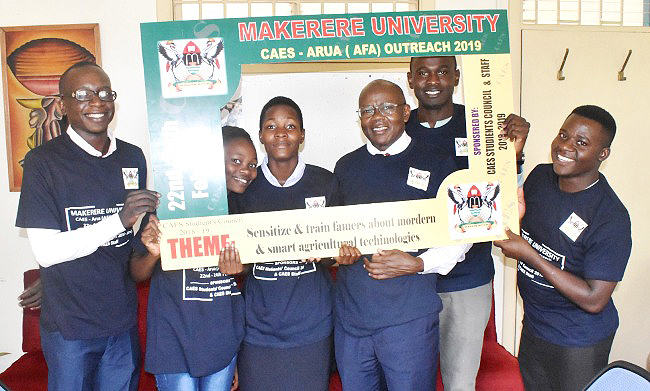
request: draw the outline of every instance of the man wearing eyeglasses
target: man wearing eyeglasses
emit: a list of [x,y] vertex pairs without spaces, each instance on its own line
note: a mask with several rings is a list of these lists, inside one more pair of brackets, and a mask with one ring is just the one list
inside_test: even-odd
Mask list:
[[[443,303],[443,309],[440,315],[440,364],[445,391],[473,391],[480,362],[484,333],[490,314],[492,299],[492,281],[494,274],[494,266],[491,254],[491,242],[474,243],[465,256],[465,260],[454,267],[448,274],[439,276],[438,291]],[[452,95],[461,78],[455,56],[439,56],[435,57],[412,57],[410,63],[410,70],[407,75],[408,81],[418,101],[418,108],[411,111],[405,131],[417,142],[433,144],[454,156],[459,169],[468,168],[468,145],[465,116],[465,106],[453,103]],[[511,113],[504,122],[501,133],[514,142],[519,173],[523,162],[523,148],[531,125],[525,119]]]
[[116,94],[106,73],[95,63],[81,63],[71,66],[61,77],[59,85],[62,109],[70,125],[66,132],[29,152],[25,158],[22,188],[16,223],[18,227],[26,228],[35,257],[41,268],[43,299],[40,319],[42,348],[48,365],[48,390],[77,390],[98,389],[137,390],[139,354],[136,320],[136,297],[134,284],[129,278],[128,263],[133,241],[132,227],[140,216],[147,212],[154,212],[158,203],[158,194],[146,189],[146,163],[142,151],[137,147],[117,139],[109,133],[108,126],[114,115]]
[[[343,246],[338,260],[341,265],[337,274],[335,309],[336,313],[335,342],[337,364],[345,390],[380,390],[387,386],[389,390],[435,390],[435,379],[438,349],[438,317],[442,304],[436,293],[436,273],[445,274],[462,258],[469,246],[464,244],[407,252],[378,246],[377,253],[360,256],[357,248]],[[337,163],[334,172],[340,183],[340,199],[344,205],[435,198],[439,186],[446,176],[457,169],[453,158],[443,151],[425,143],[415,143],[404,131],[411,110],[399,86],[386,80],[375,80],[368,84],[360,94],[358,111],[363,132],[368,140],[367,144],[341,158]]]

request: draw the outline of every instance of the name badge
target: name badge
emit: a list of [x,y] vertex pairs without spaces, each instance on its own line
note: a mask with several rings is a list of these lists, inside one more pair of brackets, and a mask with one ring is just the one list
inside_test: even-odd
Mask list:
[[579,216],[574,213],[572,213],[566,221],[560,226],[560,230],[570,238],[571,240],[575,242],[582,232],[587,228],[588,224],[582,220]]
[[305,203],[306,209],[314,208],[318,208],[325,207],[326,205],[326,197],[324,196],[317,196],[319,197],[315,197],[305,198]]
[[123,178],[124,184],[124,188],[128,190],[131,189],[139,189],[139,178],[138,167],[135,168],[122,168]]
[[455,138],[455,146],[456,156],[468,156],[468,145],[467,138]]
[[421,170],[415,168],[409,167],[409,172],[407,181],[407,185],[411,186],[418,189],[425,191],[427,190],[430,177],[430,172]]

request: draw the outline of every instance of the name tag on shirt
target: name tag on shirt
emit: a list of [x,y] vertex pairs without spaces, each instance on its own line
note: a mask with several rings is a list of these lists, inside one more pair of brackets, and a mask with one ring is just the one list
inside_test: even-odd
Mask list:
[[468,156],[468,145],[467,138],[455,138],[455,146],[456,156]]
[[305,198],[305,203],[306,209],[315,208],[325,207],[326,205],[326,197],[324,196],[319,196],[315,197]]
[[407,181],[407,185],[411,186],[418,189],[425,191],[427,190],[430,177],[430,172],[422,170],[417,169],[409,166],[409,172]]
[[139,178],[138,167],[134,168],[122,168],[124,185],[125,189],[129,190],[130,189],[139,189]]
[[582,220],[579,216],[574,213],[572,213],[566,221],[560,226],[560,230],[570,238],[571,240],[575,242],[582,232],[587,228],[588,224]]

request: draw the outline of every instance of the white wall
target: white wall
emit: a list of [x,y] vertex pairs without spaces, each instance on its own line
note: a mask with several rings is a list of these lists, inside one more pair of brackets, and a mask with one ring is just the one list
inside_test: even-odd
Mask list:
[[[293,99],[300,107],[303,115],[306,137],[301,151],[307,163],[313,164],[333,171],[336,162],[340,157],[364,144],[366,140],[361,130],[357,111],[359,94],[369,81],[377,79],[384,79],[394,82],[400,86],[405,94],[406,102],[413,108],[417,108],[417,101],[407,82],[408,62],[390,72],[373,70],[370,63],[366,72],[323,72],[324,66],[318,65],[322,72],[282,73],[244,75],[242,79],[243,115],[239,125],[249,132],[256,145],[260,163],[265,153],[263,147],[258,141],[259,117],[261,109],[267,101],[275,96],[282,95]],[[454,93],[454,102],[464,103],[461,83]],[[315,92],[319,96],[318,101],[313,100]],[[340,93],[344,88],[347,93]]]
[[[100,29],[102,65],[111,78],[113,87],[119,93],[116,118],[111,125],[117,136],[141,147],[148,154],[149,144],[146,129],[146,114],[143,73],[140,46],[139,23],[155,21],[156,13],[156,0],[127,0],[99,1],[67,0],[60,2],[39,0],[5,1],[0,3],[0,26],[18,26],[64,24],[99,23]],[[13,353],[0,358],[0,372],[20,356],[22,337],[21,327],[22,313],[15,299],[22,290],[22,272],[37,266],[33,258],[24,231],[14,227],[19,194],[8,192],[6,145],[4,141],[0,145],[0,205],[0,249],[2,256],[0,263],[0,346],[0,351]],[[3,136],[5,126],[4,111],[0,110],[0,122]],[[0,108],[4,105],[0,93]]]

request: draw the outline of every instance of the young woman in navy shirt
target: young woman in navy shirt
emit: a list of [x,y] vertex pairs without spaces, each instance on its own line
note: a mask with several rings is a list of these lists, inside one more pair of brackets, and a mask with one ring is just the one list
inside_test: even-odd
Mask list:
[[[240,391],[273,390],[323,391],[328,389],[332,344],[332,283],[327,267],[319,262],[307,262],[299,260],[255,264],[248,272],[245,287],[246,313],[246,333],[238,361]],[[304,163],[298,151],[305,138],[301,109],[293,100],[285,97],[274,97],[261,110],[259,137],[266,151],[267,155],[258,170],[257,178],[246,191],[235,199],[239,212],[247,213],[329,206],[333,204],[336,184],[333,174],[325,169]]]
[[[155,375],[157,387],[161,391],[230,391],[235,373],[237,355],[244,333],[244,301],[235,281],[226,271],[239,255],[233,248],[221,248],[220,267],[215,267],[170,271],[163,271],[159,265],[160,253],[158,219],[152,215],[142,233],[142,245],[138,254],[131,259],[131,273],[135,280],[142,281],[152,276],[147,317],[147,341],[145,369]],[[257,159],[254,146],[247,132],[241,128],[223,127],[226,183],[230,199],[233,193],[243,193],[257,174]],[[214,291],[192,289],[196,285],[214,287]]]

